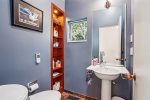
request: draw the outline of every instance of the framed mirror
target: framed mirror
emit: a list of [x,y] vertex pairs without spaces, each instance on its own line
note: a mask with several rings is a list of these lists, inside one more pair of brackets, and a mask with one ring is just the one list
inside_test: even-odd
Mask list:
[[126,66],[126,4],[118,6],[117,6],[109,8],[110,9],[98,10],[93,12],[93,21],[92,30],[93,28],[92,37],[92,57],[98,57],[101,62],[112,63],[116,64],[120,64]]

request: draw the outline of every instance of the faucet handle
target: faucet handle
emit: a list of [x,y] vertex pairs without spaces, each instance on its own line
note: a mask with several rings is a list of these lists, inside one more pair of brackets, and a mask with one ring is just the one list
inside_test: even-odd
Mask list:
[[132,79],[136,80],[136,74],[135,73],[133,74],[129,73],[127,74],[123,74],[121,75],[123,79],[132,80]]
[[122,58],[118,58],[115,60],[120,61],[126,61],[126,59]]

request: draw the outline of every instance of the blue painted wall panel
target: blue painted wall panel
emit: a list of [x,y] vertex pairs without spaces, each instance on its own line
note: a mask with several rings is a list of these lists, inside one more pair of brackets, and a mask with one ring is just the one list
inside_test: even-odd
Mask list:
[[[41,87],[37,90],[39,91],[46,90],[50,89],[50,31],[51,5],[51,0],[24,0],[26,1],[32,5],[42,10],[43,10],[44,14],[43,27],[43,33],[38,32],[13,26],[11,24],[10,5],[10,1],[13,1],[11,0],[0,0],[0,10],[1,14],[0,21],[0,85],[6,84],[10,84],[14,83],[18,84],[27,85],[28,82],[32,80],[38,80],[39,86]],[[41,62],[39,65],[35,64],[35,53],[40,51],[41,55]],[[57,5],[61,5],[61,7],[64,11],[64,2],[60,2],[53,0]]]

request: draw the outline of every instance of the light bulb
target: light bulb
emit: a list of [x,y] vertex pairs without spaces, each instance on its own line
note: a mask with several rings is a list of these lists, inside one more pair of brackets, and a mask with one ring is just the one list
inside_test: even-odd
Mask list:
[[106,1],[105,8],[109,9],[111,5],[111,3],[107,0]]
[[55,9],[54,12],[56,14],[58,14],[58,10]]

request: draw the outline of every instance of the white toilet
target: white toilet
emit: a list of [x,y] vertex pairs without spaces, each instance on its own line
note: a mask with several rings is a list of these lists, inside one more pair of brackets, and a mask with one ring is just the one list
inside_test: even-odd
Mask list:
[[15,84],[9,84],[7,85],[1,85],[0,88],[0,100],[28,100],[28,91],[26,87],[21,85]]
[[61,94],[57,91],[51,90],[49,91],[45,91],[37,93],[29,97],[30,99],[31,100],[61,100]]
[[46,91],[41,92],[30,96],[29,98],[28,95],[28,91],[26,87],[18,84],[9,84],[7,85],[1,85],[0,88],[0,100],[29,100],[27,99],[32,100],[61,100],[61,96],[60,92],[52,90]]

